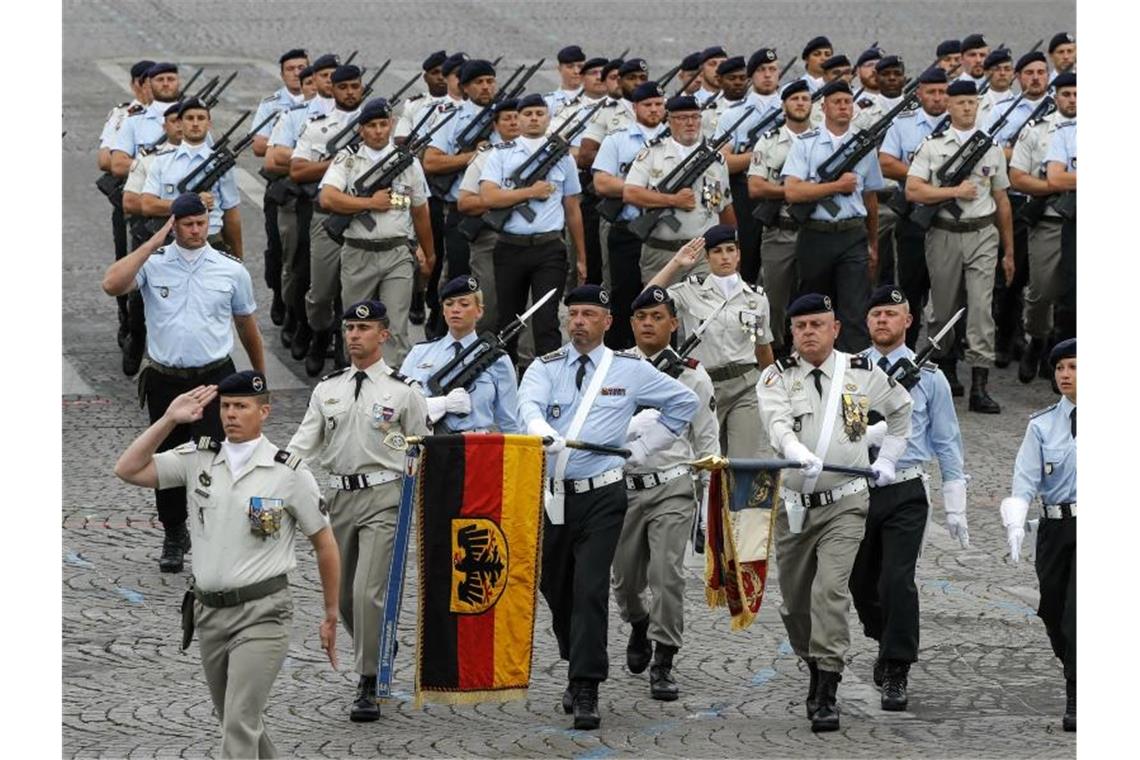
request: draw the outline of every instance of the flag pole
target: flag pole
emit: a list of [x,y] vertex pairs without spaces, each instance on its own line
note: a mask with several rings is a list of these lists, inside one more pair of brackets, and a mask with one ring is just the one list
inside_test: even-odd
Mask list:
[[418,445],[409,445],[406,450],[401,496],[397,517],[396,528],[388,576],[382,621],[380,630],[379,653],[376,693],[376,698],[390,698],[397,634],[397,625],[401,607],[415,491],[417,482],[417,467],[420,451]]

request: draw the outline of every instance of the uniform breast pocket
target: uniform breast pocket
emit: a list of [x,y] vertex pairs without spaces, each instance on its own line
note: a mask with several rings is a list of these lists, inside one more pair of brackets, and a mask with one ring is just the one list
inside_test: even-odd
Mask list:
[[152,294],[158,299],[162,299],[163,303],[168,302],[181,296],[181,283],[168,280],[164,280],[148,279],[147,285]]
[[234,290],[234,285],[232,281],[217,279],[211,279],[203,281],[203,297],[211,313],[218,317],[229,317],[232,313],[232,302]]
[[326,435],[330,434],[344,426],[347,417],[348,405],[343,403],[336,404],[324,404],[322,410],[325,426]]
[[801,432],[805,423],[811,419],[813,412],[810,402],[806,398],[800,397],[796,397],[791,400],[791,408],[793,420],[793,431],[797,433]]
[[1072,447],[1042,447],[1043,474],[1046,483],[1052,483],[1057,481],[1071,465],[1071,459],[1075,453]]

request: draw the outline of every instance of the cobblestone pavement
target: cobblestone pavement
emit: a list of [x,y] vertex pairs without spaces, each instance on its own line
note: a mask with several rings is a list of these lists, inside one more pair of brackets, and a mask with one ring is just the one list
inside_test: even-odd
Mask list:
[[[638,1],[607,5],[608,19],[586,18],[567,3],[446,2],[390,7],[364,2],[322,4],[322,28],[304,29],[300,4],[277,5],[284,18],[262,21],[263,2],[67,2],[64,7],[63,280],[65,393],[63,402],[63,743],[67,757],[195,757],[216,755],[219,735],[195,648],[179,652],[178,607],[186,578],[157,572],[161,535],[148,492],[122,485],[110,474],[116,456],[147,421],[118,365],[113,304],[97,287],[112,251],[106,203],[94,188],[96,136],[110,104],[124,100],[125,65],[143,56],[207,65],[207,74],[241,70],[216,119],[222,125],[276,87],[275,62],[280,51],[302,43],[314,52],[359,50],[366,66],[394,58],[378,89],[388,91],[410,76],[427,50],[443,47],[492,56],[506,51],[508,65],[545,56],[571,40],[602,54],[631,46],[658,72],[692,48],[718,42],[738,52],[776,41],[787,55],[814,33],[828,33],[838,49],[854,55],[875,38],[916,65],[925,65],[937,40],[982,29],[993,44],[1005,40],[1016,51],[1075,23],[1073,5],[1059,2],[764,3],[725,0],[712,6]],[[816,737],[801,713],[806,676],[792,653],[777,613],[780,593],[773,582],[757,622],[745,632],[730,632],[726,612],[705,609],[699,557],[688,563],[686,644],[676,660],[682,699],[668,704],[649,700],[646,675],[632,676],[621,666],[626,630],[612,613],[613,673],[601,690],[602,730],[575,732],[557,706],[567,669],[558,659],[545,603],[539,605],[532,689],[527,700],[501,705],[412,708],[415,588],[408,584],[395,680],[396,695],[377,724],[357,725],[346,720],[355,676],[331,670],[318,647],[319,586],[313,557],[305,551],[293,580],[296,615],[292,650],[274,687],[267,722],[281,751],[293,756],[570,756],[596,758],[638,755],[706,757],[775,756],[1073,756],[1075,737],[1060,732],[1064,680],[1036,614],[1036,583],[1031,564],[1009,565],[996,506],[1008,488],[1012,461],[1029,413],[1052,401],[1046,383],[1019,386],[1012,368],[997,372],[991,385],[1004,410],[997,418],[969,414],[959,400],[970,482],[971,549],[957,550],[943,531],[939,496],[931,539],[917,571],[923,613],[920,660],[912,671],[909,712],[881,713],[869,674],[875,652],[852,615],[850,666],[839,689],[844,730]],[[270,381],[276,392],[268,438],[283,445],[302,416],[311,384],[283,350],[263,309],[258,314],[274,358]],[[263,244],[258,186],[251,176],[242,200],[246,249],[261,305],[269,302],[261,277]],[[341,632],[340,662],[351,661],[347,637]],[[554,87],[552,67],[535,84]],[[241,164],[255,174],[251,157]]]

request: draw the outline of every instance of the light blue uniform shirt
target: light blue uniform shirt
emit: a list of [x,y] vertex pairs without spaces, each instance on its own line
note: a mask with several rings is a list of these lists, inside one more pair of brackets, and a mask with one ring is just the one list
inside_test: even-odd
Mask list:
[[295,147],[299,135],[305,124],[314,115],[307,104],[300,104],[285,111],[273,124],[269,139],[269,144],[288,147]]
[[135,158],[139,148],[151,145],[164,138],[165,134],[163,127],[164,121],[164,111],[172,104],[155,101],[143,113],[127,117],[114,137],[110,146],[112,150],[119,150]]
[[[948,381],[941,371],[922,368],[917,383],[910,390],[912,402],[911,430],[906,449],[897,464],[898,471],[917,465],[922,465],[937,457],[943,482],[964,479],[963,449],[960,430]],[[889,367],[902,358],[915,359],[915,353],[904,344],[886,355]],[[863,353],[876,365],[883,355],[876,348],[872,347]]]
[[[449,155],[455,155],[459,152],[458,139],[467,126],[484,108],[466,99],[458,107],[458,113],[454,116],[431,137],[430,145]],[[463,172],[459,170],[444,199],[449,202],[456,202]],[[498,135],[497,131],[492,130],[490,140],[493,145],[497,145],[501,140]],[[492,118],[489,112],[486,118]]]
[[[457,432],[496,427],[502,433],[519,433],[524,432],[518,421],[517,376],[508,356],[504,355],[476,378],[473,387],[468,388],[472,410],[465,417],[449,413],[439,420],[450,430]],[[427,388],[427,380],[457,355],[453,346],[456,339],[449,333],[438,340],[417,343],[411,348],[400,369],[401,374],[419,381],[426,394],[430,393]],[[474,331],[458,341],[463,351],[479,338]]]
[[1057,403],[1031,417],[1021,446],[1016,457],[1012,482],[1012,494],[1031,504],[1035,496],[1040,496],[1043,504],[1054,505],[1076,501],[1077,463],[1076,441],[1072,433],[1071,413],[1075,412],[1076,406],[1063,395]]
[[[177,185],[187,174],[206,161],[212,151],[205,142],[194,147],[183,142],[172,151],[158,155],[148,173],[142,192],[156,196],[163,200],[173,200],[180,194]],[[223,211],[239,206],[240,198],[235,172],[231,168],[209,190],[214,196],[214,207],[209,213],[209,234],[216,234],[221,230]]]
[[888,129],[881,145],[879,151],[902,161],[909,166],[919,146],[925,138],[935,131],[935,127],[943,123],[947,115],[932,116],[920,108],[899,114]]
[[[580,439],[609,446],[626,447],[627,425],[638,407],[652,407],[660,410],[659,421],[673,433],[680,434],[695,414],[699,402],[695,393],[676,380],[657,370],[647,361],[630,353],[616,352],[579,435]],[[570,343],[557,351],[535,360],[526,371],[519,389],[519,411],[524,427],[533,419],[544,419],[561,435],[565,435],[605,350],[604,344],[588,353],[590,360],[579,391],[575,385],[580,353]],[[573,449],[568,459],[565,479],[580,479],[592,477],[625,464],[621,457]]]
[[[527,202],[530,209],[535,212],[534,222],[528,222],[520,213],[512,213],[504,226],[505,233],[520,235],[530,235],[553,231],[561,231],[565,225],[565,216],[562,200],[564,196],[579,195],[581,190],[577,167],[572,156],[566,155],[547,173],[545,180],[552,184],[556,190],[546,200],[532,199]],[[510,142],[500,144],[490,153],[479,180],[490,181],[505,189],[515,189],[511,177],[514,171],[545,142],[545,138],[530,138],[520,137]]]
[[[774,111],[782,110],[782,101],[778,91],[766,96],[760,95],[753,90],[742,101],[733,104],[722,113],[713,137],[718,138],[740,117],[742,108],[753,107],[751,114],[734,130],[731,144],[733,152],[740,152],[748,140],[748,133],[757,123],[766,118]],[[766,130],[773,128],[774,124],[769,124]]]
[[700,106],[704,106],[709,101],[720,94],[719,91],[709,91],[702,85],[692,95]]
[[1046,166],[1050,162],[1059,162],[1065,166],[1066,172],[1071,173],[1076,170],[1077,122],[1073,120],[1059,123],[1054,133],[1043,162]]
[[[647,142],[657,136],[665,127],[661,124],[654,128],[649,128],[635,121],[629,127],[619,129],[608,135],[603,139],[591,168],[592,171],[603,171],[616,177],[624,178],[637,154],[644,148]],[[619,218],[623,221],[632,220],[640,214],[640,209],[629,204],[624,204]]]
[[[283,86],[270,96],[260,102],[253,120],[253,125],[258,125],[271,114],[284,112],[301,102],[296,98]],[[267,137],[271,134],[274,123],[271,121],[258,131],[256,135]]]
[[241,261],[208,247],[195,261],[186,262],[175,243],[160,249],[150,256],[136,275],[135,281],[143,299],[147,326],[147,353],[155,362],[172,367],[200,367],[229,355],[233,347],[232,317],[252,314],[256,307],[250,275]]
[[[818,167],[842,145],[854,137],[857,131],[852,127],[845,136],[835,137],[826,127],[822,126],[804,133],[794,140],[782,170],[782,179],[791,176],[807,181],[819,182]],[[837,194],[830,197],[840,209],[834,218],[822,205],[817,204],[809,218],[822,221],[834,221],[857,217],[865,217],[867,213],[862,196],[863,191],[877,191],[885,187],[876,153],[872,150],[856,166],[857,186],[855,192],[848,195]]]
[[549,113],[552,116],[562,107],[579,96],[583,92],[580,86],[578,89],[569,91],[560,89],[544,94],[543,98],[546,103]]
[[[996,135],[994,141],[999,147],[1010,147],[1009,142],[1041,102],[1044,95],[1033,102],[1027,98],[1022,99],[1013,109],[1004,125]],[[993,124],[1009,109],[1016,97],[1012,94],[1001,101],[995,103],[989,114],[985,124],[981,125],[985,132],[989,132]]]

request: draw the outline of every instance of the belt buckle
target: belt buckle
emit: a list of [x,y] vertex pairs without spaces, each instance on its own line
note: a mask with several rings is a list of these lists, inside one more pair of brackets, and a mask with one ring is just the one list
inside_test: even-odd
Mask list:
[[346,475],[342,475],[341,480],[342,490],[353,490],[351,483],[351,476]]
[[834,494],[832,490],[828,490],[819,494],[821,498],[822,504],[821,506],[825,506],[830,505],[834,503]]
[[240,602],[240,599],[237,590],[231,590],[229,591],[221,592],[219,596],[220,606],[226,607],[235,606]]

